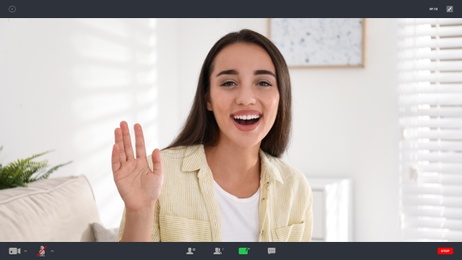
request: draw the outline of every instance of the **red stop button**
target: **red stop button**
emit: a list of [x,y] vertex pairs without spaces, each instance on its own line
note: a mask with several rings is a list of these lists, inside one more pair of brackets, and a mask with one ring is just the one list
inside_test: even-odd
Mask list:
[[438,248],[438,254],[443,255],[452,255],[453,253],[453,248]]

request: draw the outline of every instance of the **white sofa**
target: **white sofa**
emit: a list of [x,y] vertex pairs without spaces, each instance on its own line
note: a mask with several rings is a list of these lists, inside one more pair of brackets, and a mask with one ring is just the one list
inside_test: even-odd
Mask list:
[[10,241],[21,242],[47,241],[52,242],[82,242],[115,241],[116,230],[105,229],[100,223],[100,218],[90,183],[85,176],[76,176],[51,178],[31,183],[26,187],[22,187],[0,190],[0,242]]

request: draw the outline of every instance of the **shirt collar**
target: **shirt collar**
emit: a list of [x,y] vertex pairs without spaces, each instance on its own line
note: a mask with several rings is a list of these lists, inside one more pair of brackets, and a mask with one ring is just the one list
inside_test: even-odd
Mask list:
[[189,172],[198,170],[207,165],[204,147],[203,145],[190,145],[192,146],[187,146],[185,150],[184,151],[184,157],[182,167],[182,171]]
[[266,153],[262,150],[260,150],[261,170],[261,180],[267,183],[274,181],[277,181],[283,184],[284,184],[280,171],[276,164],[275,160],[277,160],[278,159]]
[[[204,145],[193,145],[185,148],[184,157],[182,167],[182,171],[188,172],[201,170],[199,169],[204,168],[208,168],[205,154]],[[264,182],[269,182],[276,181],[284,183],[279,169],[276,165],[275,158],[261,150],[260,150],[261,176],[261,180]],[[207,171],[199,171],[199,174],[203,174]]]

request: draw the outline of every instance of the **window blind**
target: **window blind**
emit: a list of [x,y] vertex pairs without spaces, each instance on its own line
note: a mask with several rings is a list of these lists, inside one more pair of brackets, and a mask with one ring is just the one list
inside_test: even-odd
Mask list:
[[400,143],[400,215],[404,239],[410,241],[462,241],[462,19],[402,19],[399,24],[398,62],[399,82],[399,101],[400,125],[402,132]]

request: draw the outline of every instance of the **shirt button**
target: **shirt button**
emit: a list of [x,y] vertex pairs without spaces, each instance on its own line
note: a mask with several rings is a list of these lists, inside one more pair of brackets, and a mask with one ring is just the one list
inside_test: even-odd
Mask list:
[[271,183],[269,181],[265,184],[269,185]]
[[262,201],[266,200],[264,199],[266,198],[262,198]]

